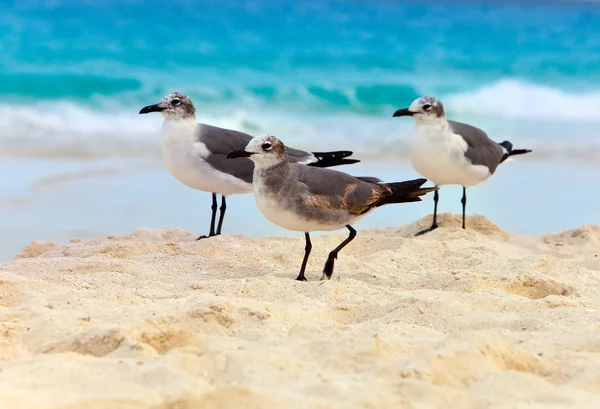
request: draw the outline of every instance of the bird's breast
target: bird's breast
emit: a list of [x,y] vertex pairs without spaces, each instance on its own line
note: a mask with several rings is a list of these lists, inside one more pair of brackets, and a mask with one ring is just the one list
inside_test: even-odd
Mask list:
[[413,166],[417,172],[437,185],[452,184],[462,184],[469,180],[469,174],[468,163],[464,156],[467,149],[467,144],[461,137],[450,132],[435,128],[425,126],[418,127],[413,134],[411,146],[411,161]]
[[321,231],[330,231],[342,228],[347,224],[354,222],[355,217],[339,211],[330,211],[318,209],[308,209],[301,200],[302,194],[293,184],[265,184],[265,177],[260,178],[255,171],[253,183],[254,196],[258,207],[262,214],[272,223],[289,230],[302,232]]
[[211,154],[203,143],[195,140],[192,136],[177,132],[171,132],[163,137],[162,150],[163,162],[171,174],[180,182],[187,186],[198,190],[226,195],[248,193],[251,191],[251,184],[246,182],[231,175],[226,174],[215,169],[205,160]]

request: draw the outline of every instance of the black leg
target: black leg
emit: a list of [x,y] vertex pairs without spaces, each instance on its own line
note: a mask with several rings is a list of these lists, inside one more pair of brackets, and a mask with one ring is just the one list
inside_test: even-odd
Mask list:
[[466,189],[463,185],[463,196],[461,200],[462,206],[462,228],[465,229],[465,216],[467,199],[466,196]]
[[216,232],[216,235],[220,235],[221,233],[222,226],[226,209],[226,199],[224,195],[222,195],[222,199],[220,209],[220,215]]
[[425,229],[418,232],[416,235],[421,235],[431,231],[437,228],[438,227],[437,222],[437,211],[439,196],[438,190],[437,189],[434,193],[434,205],[433,222],[430,228]]
[[437,210],[438,206],[439,196],[438,190],[436,190],[434,194],[434,207],[433,222],[431,227],[431,231],[432,230],[438,227],[437,222]]
[[305,252],[300,272],[296,280],[301,281],[307,281],[304,275],[307,263],[312,247],[309,234],[308,232],[305,232],[305,239],[306,243],[305,248]]
[[212,212],[210,228],[209,234],[208,236],[204,235],[200,236],[197,240],[205,239],[206,238],[215,236],[214,228],[215,226],[215,222],[217,210],[217,197],[215,193],[213,193],[212,196],[212,204],[211,208]]
[[357,233],[355,229],[353,229],[350,225],[346,225],[346,227],[350,232],[348,238],[344,241],[330,253],[324,267],[322,279],[326,276],[329,280],[331,278],[334,268],[334,262],[337,257],[338,253],[349,243],[355,238]]

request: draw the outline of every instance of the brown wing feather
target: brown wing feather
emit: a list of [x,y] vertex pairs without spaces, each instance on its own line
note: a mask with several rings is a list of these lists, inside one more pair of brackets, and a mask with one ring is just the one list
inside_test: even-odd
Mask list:
[[345,173],[327,169],[304,167],[300,165],[294,165],[298,181],[306,186],[306,190],[300,199],[303,205],[322,210],[342,210],[354,215],[360,215],[371,209],[383,198],[391,194],[391,189],[384,185],[361,180]]

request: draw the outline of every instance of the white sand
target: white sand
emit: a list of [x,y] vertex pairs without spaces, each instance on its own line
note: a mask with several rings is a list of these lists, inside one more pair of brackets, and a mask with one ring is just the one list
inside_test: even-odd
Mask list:
[[32,242],[15,261],[0,267],[0,409],[73,408],[172,408],[240,409],[271,408],[600,408],[600,241],[600,227],[588,225],[556,235],[530,237],[507,234],[481,216],[468,217],[468,230],[459,229],[459,217],[441,214],[439,230],[415,239],[411,234],[430,223],[430,218],[399,228],[360,231],[356,240],[340,253],[332,281],[318,281],[326,256],[347,233],[315,238],[305,284],[295,281],[303,254],[303,236],[261,239],[227,236],[196,242],[191,232],[139,230],[128,236],[73,241],[66,246]]

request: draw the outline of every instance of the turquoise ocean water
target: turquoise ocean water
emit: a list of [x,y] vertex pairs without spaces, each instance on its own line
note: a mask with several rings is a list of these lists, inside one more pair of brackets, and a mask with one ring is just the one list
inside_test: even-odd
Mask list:
[[[393,112],[424,93],[441,98],[450,117],[483,126],[495,140],[509,139],[518,147],[532,147],[536,152],[502,168],[485,186],[474,188],[469,197],[470,211],[484,213],[507,230],[528,234],[548,232],[587,222],[600,223],[600,196],[597,192],[600,116],[600,6],[590,2],[434,2],[364,1],[147,1],[4,0],[0,9],[0,159],[1,259],[7,259],[32,239],[65,241],[73,237],[127,232],[136,227],[181,227],[201,233],[207,230],[209,195],[188,189],[174,181],[158,162],[160,116],[138,116],[140,107],[156,102],[167,92],[182,91],[193,97],[200,121],[257,134],[272,133],[290,144],[312,150],[351,149],[366,162],[342,170],[400,180],[417,176],[405,160],[411,121],[390,118]],[[260,217],[250,195],[232,199],[225,231],[256,236],[286,233]],[[363,220],[361,227],[406,223],[431,212],[431,200],[414,206],[390,207]],[[459,194],[450,187],[441,193],[441,211],[459,211]]]

